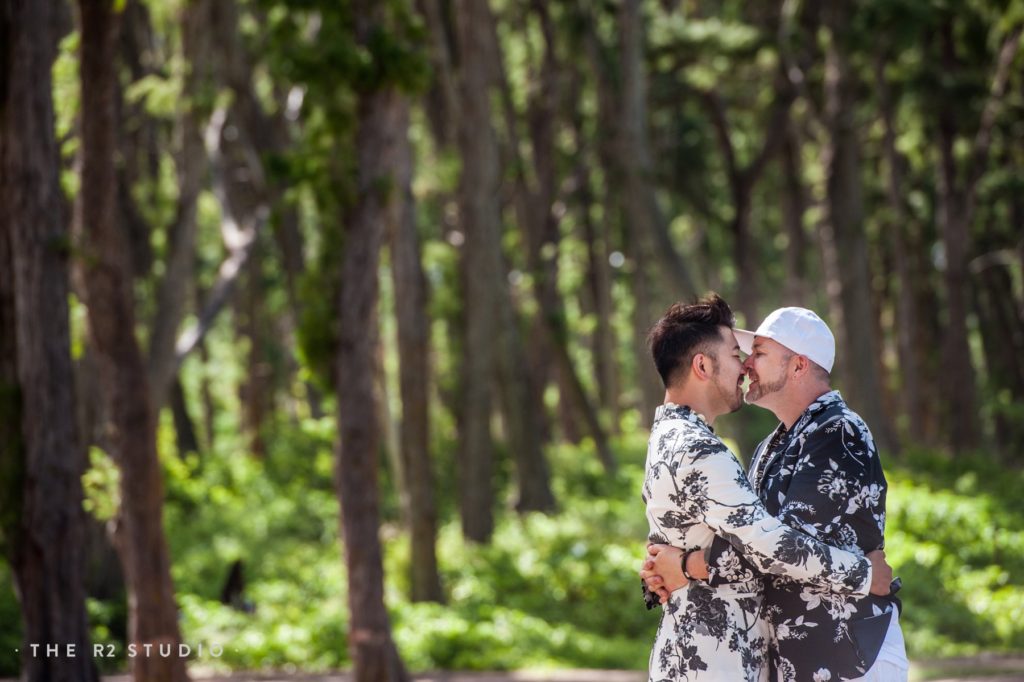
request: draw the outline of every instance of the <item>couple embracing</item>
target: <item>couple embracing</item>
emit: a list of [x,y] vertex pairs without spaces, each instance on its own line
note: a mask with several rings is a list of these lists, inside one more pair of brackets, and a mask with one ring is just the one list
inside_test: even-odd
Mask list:
[[[656,367],[666,388],[665,401],[656,413],[648,447],[643,495],[650,527],[648,554],[641,571],[648,607],[662,606],[663,614],[650,660],[650,682],[871,680],[881,682],[906,681],[908,668],[892,571],[883,558],[886,480],[869,429],[829,385],[836,344],[826,324],[810,310],[784,307],[771,313],[754,333],[736,329],[732,312],[724,300],[713,293],[696,303],[673,305],[652,329],[648,339]],[[715,418],[738,410],[744,401],[772,411],[781,422],[757,447],[747,473],[713,430]],[[741,390],[744,376],[750,380],[745,398]]]

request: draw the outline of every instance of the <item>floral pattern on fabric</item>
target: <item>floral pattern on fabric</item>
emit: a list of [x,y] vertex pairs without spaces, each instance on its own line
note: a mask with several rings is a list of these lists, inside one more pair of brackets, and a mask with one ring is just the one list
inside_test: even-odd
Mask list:
[[739,553],[722,559],[737,566],[735,575],[746,579],[718,587],[695,582],[673,593],[665,607],[650,660],[650,681],[697,682],[716,680],[760,682],[767,680],[768,625],[761,616],[763,583],[759,575],[766,573],[814,583],[826,593],[867,593],[870,563],[859,554],[829,547],[769,516],[736,459],[701,416],[687,408],[668,403],[658,409],[649,442],[643,493],[652,541],[671,544],[685,551],[709,546],[716,534],[729,540],[740,553],[755,560],[757,569],[739,569]]
[[[782,424],[759,445],[751,462],[750,479],[767,509],[788,525],[833,546],[864,553],[883,547],[886,483],[871,434],[863,420],[849,409],[838,392],[830,391],[812,403],[787,433]],[[769,644],[774,679],[790,682],[849,679],[862,676],[877,654],[894,602],[888,597],[841,594],[775,574],[766,578],[763,615],[771,628]],[[731,543],[718,538],[708,551],[709,586],[749,585],[749,574],[759,571],[759,557],[743,553],[740,557]]]

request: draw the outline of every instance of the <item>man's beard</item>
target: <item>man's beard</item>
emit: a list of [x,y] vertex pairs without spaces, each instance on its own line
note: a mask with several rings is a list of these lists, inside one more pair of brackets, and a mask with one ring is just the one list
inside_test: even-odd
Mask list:
[[771,383],[766,383],[762,380],[756,381],[756,388],[753,382],[744,396],[744,401],[748,404],[754,404],[766,396],[781,390],[786,386],[788,379],[788,374],[783,373],[782,377]]
[[723,403],[728,407],[728,413],[735,412],[741,408],[744,401],[742,392],[738,383],[731,391],[726,387],[724,387],[721,383],[716,381],[715,385],[719,393]]

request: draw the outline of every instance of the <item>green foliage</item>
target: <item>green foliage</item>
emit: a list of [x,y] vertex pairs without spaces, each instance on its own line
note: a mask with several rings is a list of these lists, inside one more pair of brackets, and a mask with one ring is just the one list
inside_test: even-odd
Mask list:
[[111,458],[99,447],[94,446],[89,449],[89,468],[82,478],[82,484],[84,496],[83,505],[84,509],[99,521],[107,521],[114,518],[120,505],[120,471]]
[[183,82],[181,78],[166,77],[160,74],[149,74],[133,82],[126,90],[124,96],[126,103],[131,104],[142,104],[146,112],[155,118],[171,118],[179,108],[183,93]]
[[[384,527],[389,600],[396,637],[404,657],[413,668],[505,669],[525,666],[643,667],[657,618],[639,605],[636,567],[646,531],[638,494],[644,441],[634,439],[616,448],[632,461],[614,480],[605,476],[591,450],[563,447],[552,452],[564,508],[558,516],[501,514],[493,544],[485,547],[464,544],[457,521],[451,518],[442,528],[438,550],[450,604],[404,604],[408,569],[408,548],[391,527]],[[201,663],[217,668],[278,668],[297,665],[308,671],[347,666],[346,635],[347,614],[343,564],[337,537],[337,505],[331,486],[331,422],[306,421],[277,440],[266,462],[243,458],[210,457],[201,463],[197,457],[165,463],[168,480],[167,518],[186,642],[208,647]],[[216,601],[228,565],[239,557],[246,561],[246,601],[255,607],[252,613],[237,611]],[[218,658],[211,657],[208,646],[219,642],[225,649]],[[225,452],[235,444],[225,438]]]
[[268,11],[267,63],[274,78],[303,89],[301,135],[291,153],[273,157],[270,171],[285,184],[304,187],[312,198],[315,263],[303,277],[301,296],[305,303],[299,330],[300,353],[315,380],[322,388],[333,389],[332,363],[337,343],[336,315],[339,292],[338,269],[344,246],[344,222],[357,198],[355,141],[359,95],[390,87],[414,94],[424,91],[428,78],[424,31],[410,3],[390,0],[377,6],[377,22],[362,36],[351,2],[309,2],[305,0],[266,0],[261,3]]
[[1024,473],[1018,470],[1005,470],[985,455],[947,459],[928,452],[917,452],[897,468],[890,468],[887,474],[889,485],[886,555],[904,581],[903,599],[907,609],[902,621],[912,657],[967,655],[987,650],[1002,651],[1024,651],[1024,622],[1019,618],[1024,609],[1024,501],[1019,494],[1024,487]]
[[[604,474],[590,446],[554,446],[549,453],[560,510],[555,515],[500,513],[493,542],[485,547],[464,543],[452,508],[453,485],[439,486],[444,517],[437,548],[448,601],[445,605],[407,603],[409,550],[405,533],[388,522],[380,531],[385,545],[386,591],[396,640],[411,669],[497,669],[563,667],[644,668],[660,614],[643,609],[636,574],[647,529],[639,493],[646,444],[641,430],[613,443],[621,469],[614,478]],[[165,516],[184,637],[203,669],[281,669],[324,670],[348,666],[346,578],[338,534],[338,506],[332,485],[334,427],[331,419],[273,423],[268,430],[268,455],[263,461],[247,456],[235,425],[222,421],[213,452],[179,458],[173,454],[172,432],[166,419],[160,435],[167,492]],[[904,628],[913,658],[1024,650],[1024,579],[1024,522],[1024,472],[1003,470],[985,456],[951,459],[922,450],[886,467],[890,481],[887,554],[904,583]],[[124,598],[108,601],[88,600],[93,640],[123,650]],[[244,561],[246,611],[222,604],[218,597],[232,561]],[[13,624],[18,619],[8,569],[0,563],[0,618]],[[18,646],[19,630],[5,627],[0,635],[0,650],[9,652]],[[103,480],[107,461],[95,450],[87,480]],[[16,673],[17,659],[0,653],[0,674]],[[107,671],[124,665],[124,659],[104,660]],[[106,484],[88,487],[91,500]]]

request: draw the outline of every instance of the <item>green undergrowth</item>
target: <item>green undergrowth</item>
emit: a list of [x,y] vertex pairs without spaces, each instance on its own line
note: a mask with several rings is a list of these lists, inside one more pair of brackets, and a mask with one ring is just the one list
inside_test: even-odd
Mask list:
[[[395,638],[407,666],[414,670],[573,667],[644,669],[659,617],[642,606],[636,574],[647,529],[639,495],[645,446],[643,434],[617,439],[613,448],[621,466],[614,476],[603,472],[590,446],[555,446],[548,451],[559,508],[555,514],[515,514],[502,491],[493,540],[488,546],[464,543],[447,486],[441,486],[442,525],[437,543],[447,602],[442,604],[408,602],[408,548],[386,467],[382,465],[382,541],[385,551],[385,591]],[[245,449],[240,437],[220,436],[210,455],[164,456],[167,493],[165,519],[185,641],[196,651],[195,664],[211,670],[247,669],[324,670],[348,666],[346,586],[337,501],[333,489],[333,434],[329,419],[304,421],[270,442],[265,460],[237,454]],[[904,582],[904,627],[912,659],[1024,651],[1024,476],[982,457],[952,459],[926,451],[885,462],[889,481],[887,555]],[[16,675],[20,631],[9,569],[0,565],[0,675]],[[105,671],[123,667],[124,600],[89,601],[94,641],[111,643],[120,656],[100,661]],[[246,584],[240,601],[232,607],[219,602],[224,582],[233,562],[241,560]],[[440,457],[439,481],[452,481],[451,458]],[[163,453],[174,453],[169,429],[161,429]],[[90,497],[111,494],[94,485]]]

